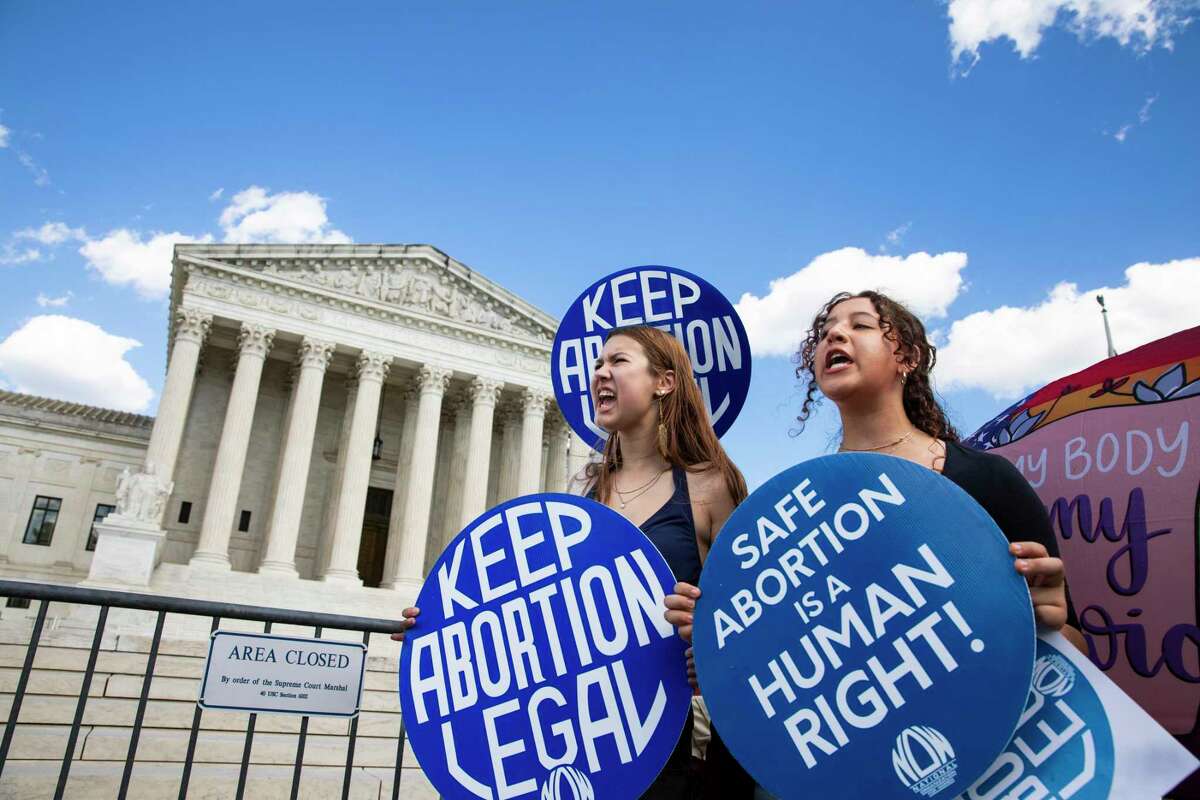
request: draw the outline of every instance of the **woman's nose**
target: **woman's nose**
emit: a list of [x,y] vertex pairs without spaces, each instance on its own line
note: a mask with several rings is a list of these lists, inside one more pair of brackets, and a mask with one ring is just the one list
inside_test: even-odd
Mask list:
[[827,330],[824,339],[828,342],[845,342],[845,335],[840,326],[833,326]]

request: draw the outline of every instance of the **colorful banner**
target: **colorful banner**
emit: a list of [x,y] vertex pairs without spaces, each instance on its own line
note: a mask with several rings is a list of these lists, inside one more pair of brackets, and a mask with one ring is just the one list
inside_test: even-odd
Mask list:
[[974,434],[966,444],[996,452],[1013,462],[1030,482],[1047,507],[1065,561],[1070,590],[1093,662],[1169,731],[1177,735],[1191,732],[1200,720],[1200,608],[1197,577],[1200,493],[1200,328],[1193,328],[1105,361],[1046,386],[1005,411]]
[[1037,658],[1025,707],[1010,745],[959,800],[1007,800],[1011,798],[1070,798],[1074,800],[1126,800],[1130,798],[1160,798],[1196,769],[1198,761],[1065,639],[1058,632],[1039,635]]
[[595,449],[601,449],[608,434],[595,424],[595,409],[590,389],[596,361],[603,348],[604,338],[613,328],[647,324],[672,334],[684,344],[718,436],[725,434],[742,409],[749,387],[752,363],[750,348],[744,325],[730,301],[707,281],[682,270],[664,266],[641,266],[618,271],[592,284],[569,306],[558,328],[551,355],[552,380],[558,405],[575,433]]
[[664,618],[664,597],[676,582],[664,559],[637,527],[611,509],[587,499],[561,494],[540,494],[516,498],[487,511],[456,536],[435,564],[417,599],[421,613],[402,650],[399,675],[402,712],[409,740],[424,772],[443,797],[453,800],[587,800],[595,797],[628,800],[639,797],[659,773],[678,742],[690,704],[683,642]]
[[842,454],[815,459],[787,469],[761,486],[737,508],[714,543],[703,572],[694,626],[694,645],[698,679],[715,726],[736,758],[760,784],[780,798],[949,798],[967,788],[994,760],[1011,738],[1027,696],[1034,659],[1035,634],[1029,593],[1010,556],[1005,538],[988,514],[957,485],[927,468],[902,459],[874,454]]

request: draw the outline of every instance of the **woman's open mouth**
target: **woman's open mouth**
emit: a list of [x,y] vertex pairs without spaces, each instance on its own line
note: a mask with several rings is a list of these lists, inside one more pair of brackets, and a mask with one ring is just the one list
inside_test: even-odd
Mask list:
[[824,367],[825,374],[832,374],[843,371],[853,365],[853,361],[845,351],[838,349],[831,349],[826,355]]
[[597,413],[601,413],[612,410],[615,405],[615,393],[610,389],[604,388],[597,391],[595,400]]

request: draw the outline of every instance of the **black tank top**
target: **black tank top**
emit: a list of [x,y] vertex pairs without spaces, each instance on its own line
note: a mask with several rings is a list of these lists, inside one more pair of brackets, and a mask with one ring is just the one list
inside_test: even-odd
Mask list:
[[[686,470],[674,466],[672,472],[674,490],[670,498],[639,527],[664,557],[677,581],[683,581],[695,585],[699,584],[701,565],[695,525],[688,488]],[[589,498],[596,499],[594,487],[588,493]]]

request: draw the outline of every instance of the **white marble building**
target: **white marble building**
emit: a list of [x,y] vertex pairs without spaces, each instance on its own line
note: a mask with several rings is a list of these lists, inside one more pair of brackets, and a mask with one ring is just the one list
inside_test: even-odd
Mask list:
[[[257,604],[387,617],[409,602],[447,539],[488,506],[523,493],[560,490],[584,453],[553,404],[548,358],[556,320],[434,248],[426,245],[241,245],[191,244],[176,247],[169,315],[168,366],[156,419],[6,393],[0,396],[0,576],[79,582]],[[117,494],[130,487],[158,487],[163,501],[139,503]],[[123,508],[99,526],[95,553],[87,548],[93,519],[118,504]],[[48,535],[44,519],[58,515]]]

